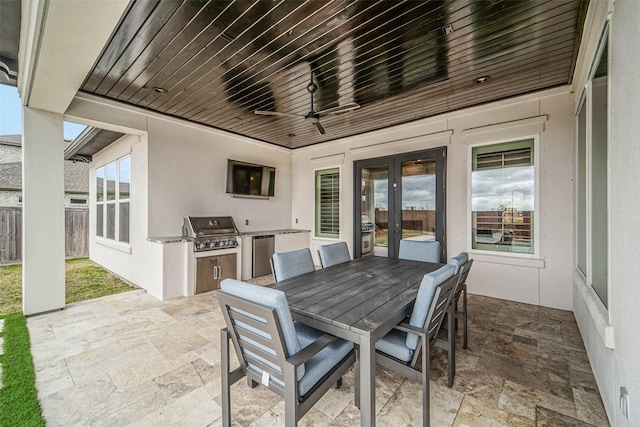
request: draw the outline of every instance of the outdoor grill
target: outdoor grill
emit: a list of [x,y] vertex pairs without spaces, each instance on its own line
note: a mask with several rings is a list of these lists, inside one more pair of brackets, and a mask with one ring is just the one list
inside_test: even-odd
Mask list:
[[239,233],[232,216],[226,216],[198,217],[185,216],[182,231],[183,237],[193,239],[194,245],[194,251],[197,252],[231,248],[239,246],[237,238]]

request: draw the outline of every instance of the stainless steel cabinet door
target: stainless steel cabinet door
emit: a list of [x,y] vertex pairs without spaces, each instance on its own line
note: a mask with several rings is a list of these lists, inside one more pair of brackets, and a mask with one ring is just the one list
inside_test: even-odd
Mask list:
[[218,273],[217,275],[218,281],[216,289],[220,288],[219,282],[227,278],[237,279],[236,278],[237,257],[236,254],[231,254],[225,255],[218,256],[218,264],[217,262],[218,269]]
[[218,257],[213,256],[211,257],[196,258],[196,294],[213,290],[219,288],[219,283],[217,283],[217,261]]

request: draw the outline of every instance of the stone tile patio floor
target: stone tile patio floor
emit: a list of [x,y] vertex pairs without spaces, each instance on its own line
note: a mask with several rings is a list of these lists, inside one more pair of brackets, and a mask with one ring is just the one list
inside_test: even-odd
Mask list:
[[[140,290],[70,305],[60,311],[28,318],[40,402],[48,426],[221,426],[219,330],[224,323],[214,292],[162,302]],[[487,426],[608,425],[601,399],[572,313],[485,297],[469,295],[469,350],[457,349],[457,372],[453,388],[446,387],[446,353],[436,350],[432,356],[431,380],[432,426]],[[421,386],[379,367],[376,373],[377,424],[383,426],[421,425]],[[284,404],[277,395],[261,387],[251,389],[242,380],[232,387],[232,410],[234,426],[284,426]],[[331,389],[299,423],[303,426],[357,426],[361,419],[353,401],[354,379],[351,371],[344,379],[342,389]]]

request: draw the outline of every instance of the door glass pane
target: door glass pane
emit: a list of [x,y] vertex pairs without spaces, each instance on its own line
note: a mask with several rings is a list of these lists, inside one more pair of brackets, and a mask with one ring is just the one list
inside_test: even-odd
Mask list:
[[388,183],[389,173],[387,165],[362,168],[361,198],[361,217],[362,253],[363,256],[369,255],[388,256],[389,220],[389,204]]
[[402,239],[429,240],[435,240],[436,222],[436,159],[418,159],[402,163],[402,188],[401,217]]

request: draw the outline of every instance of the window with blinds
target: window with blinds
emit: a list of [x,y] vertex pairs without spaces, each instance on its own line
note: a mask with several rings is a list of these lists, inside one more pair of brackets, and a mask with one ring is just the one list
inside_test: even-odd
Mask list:
[[331,169],[317,170],[315,173],[315,237],[339,238],[340,222],[340,173],[339,168],[333,168]]
[[473,249],[502,252],[534,254],[535,194],[534,145],[534,139],[516,141],[473,147],[472,152],[471,196],[472,240],[471,245]]

